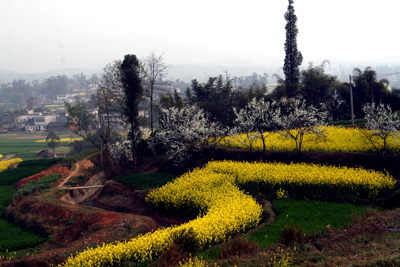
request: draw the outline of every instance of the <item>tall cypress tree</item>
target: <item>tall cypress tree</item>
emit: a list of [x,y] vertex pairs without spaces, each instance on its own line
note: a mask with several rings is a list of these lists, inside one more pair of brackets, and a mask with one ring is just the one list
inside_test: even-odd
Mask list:
[[142,98],[143,92],[143,88],[141,84],[141,80],[139,74],[140,73],[139,66],[139,62],[136,56],[132,54],[127,54],[129,55],[125,55],[124,59],[121,65],[121,80],[125,96],[125,107],[124,114],[129,125],[130,129],[128,134],[129,138],[132,142],[132,148],[133,156],[135,163],[135,170],[136,168],[136,146],[139,140],[140,135],[139,128],[139,104]]
[[284,16],[284,17],[287,22],[285,27],[286,31],[286,40],[284,45],[285,53],[285,57],[283,71],[284,69],[285,79],[286,93],[288,97],[293,97],[298,93],[299,89],[299,81],[300,73],[299,68],[302,63],[303,58],[301,52],[297,48],[297,37],[298,31],[296,23],[297,21],[297,17],[294,12],[293,0],[289,0],[289,4],[288,9]]

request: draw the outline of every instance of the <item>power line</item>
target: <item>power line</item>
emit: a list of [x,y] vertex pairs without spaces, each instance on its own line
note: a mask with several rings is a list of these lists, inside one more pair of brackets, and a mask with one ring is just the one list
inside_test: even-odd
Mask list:
[[400,72],[395,72],[397,73],[386,74],[377,76],[377,78],[379,78],[392,75],[399,74],[400,74]]

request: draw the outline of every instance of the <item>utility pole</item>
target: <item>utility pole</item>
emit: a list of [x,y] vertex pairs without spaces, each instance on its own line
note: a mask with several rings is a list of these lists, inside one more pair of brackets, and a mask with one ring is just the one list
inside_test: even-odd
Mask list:
[[370,82],[371,92],[371,103],[373,103],[373,81],[372,77]]
[[349,75],[349,82],[350,90],[351,106],[351,114],[352,122],[352,126],[354,126],[354,117],[353,102],[352,84],[351,81],[351,75]]

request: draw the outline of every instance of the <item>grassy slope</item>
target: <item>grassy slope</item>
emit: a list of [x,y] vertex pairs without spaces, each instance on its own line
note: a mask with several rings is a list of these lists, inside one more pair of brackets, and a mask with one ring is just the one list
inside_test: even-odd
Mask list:
[[11,251],[15,251],[36,246],[47,239],[33,232],[22,229],[2,219],[2,213],[3,211],[13,199],[13,194],[17,191],[11,186],[20,180],[26,177],[34,174],[46,169],[60,161],[59,159],[51,159],[49,160],[41,160],[25,161],[21,162],[19,167],[13,169],[0,172],[0,252]]
[[277,220],[271,224],[264,227],[259,231],[255,232],[250,236],[251,240],[258,242],[262,247],[266,248],[271,245],[276,244],[280,241],[282,229],[286,226],[291,225],[299,226],[305,234],[314,234],[323,232],[327,228],[337,229],[347,224],[348,224],[351,215],[355,213],[365,212],[368,208],[347,203],[333,203],[317,201],[293,200],[287,199],[289,200],[273,200],[272,202],[273,208],[277,216]]

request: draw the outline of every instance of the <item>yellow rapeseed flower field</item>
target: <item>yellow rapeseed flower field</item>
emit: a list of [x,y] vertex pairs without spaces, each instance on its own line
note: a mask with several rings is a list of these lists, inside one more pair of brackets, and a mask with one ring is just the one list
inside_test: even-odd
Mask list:
[[197,218],[179,226],[165,228],[140,236],[129,241],[103,245],[96,248],[89,248],[75,256],[71,256],[65,263],[58,266],[120,266],[127,261],[141,261],[153,258],[161,253],[172,241],[172,237],[176,231],[192,229],[195,233],[198,244],[203,247],[216,243],[226,241],[230,236],[243,232],[259,223],[262,208],[251,196],[238,189],[248,183],[258,183],[262,189],[273,194],[285,192],[284,195],[298,197],[339,196],[350,197],[365,197],[374,198],[394,188],[395,181],[392,177],[381,173],[361,169],[341,168],[309,164],[252,163],[228,161],[214,161],[208,163],[204,168],[196,169],[181,176],[149,194],[146,199],[161,208],[187,209],[196,208],[201,212]]
[[[347,128],[331,126],[322,126],[327,138],[317,139],[312,135],[306,135],[302,148],[302,151],[310,151],[319,152],[317,151],[334,152],[340,151],[345,152],[368,152],[375,151],[375,149],[370,143],[366,142],[363,133],[357,128]],[[296,149],[293,139],[285,137],[277,133],[265,133],[266,137],[266,150],[275,151],[292,151]],[[227,137],[218,144],[225,147],[247,149],[249,148],[248,140],[245,134],[239,134],[232,137]],[[253,145],[253,149],[262,150],[263,145],[260,139],[255,139]],[[395,143],[393,149],[400,152],[400,143]]]
[[[60,142],[66,142],[70,143],[74,141],[80,141],[84,139],[82,138],[60,138]],[[43,140],[37,140],[34,142],[45,143],[46,143],[46,139],[41,139]]]
[[18,158],[13,158],[5,161],[1,161],[0,164],[0,172],[7,170],[12,164],[22,162],[22,159]]

